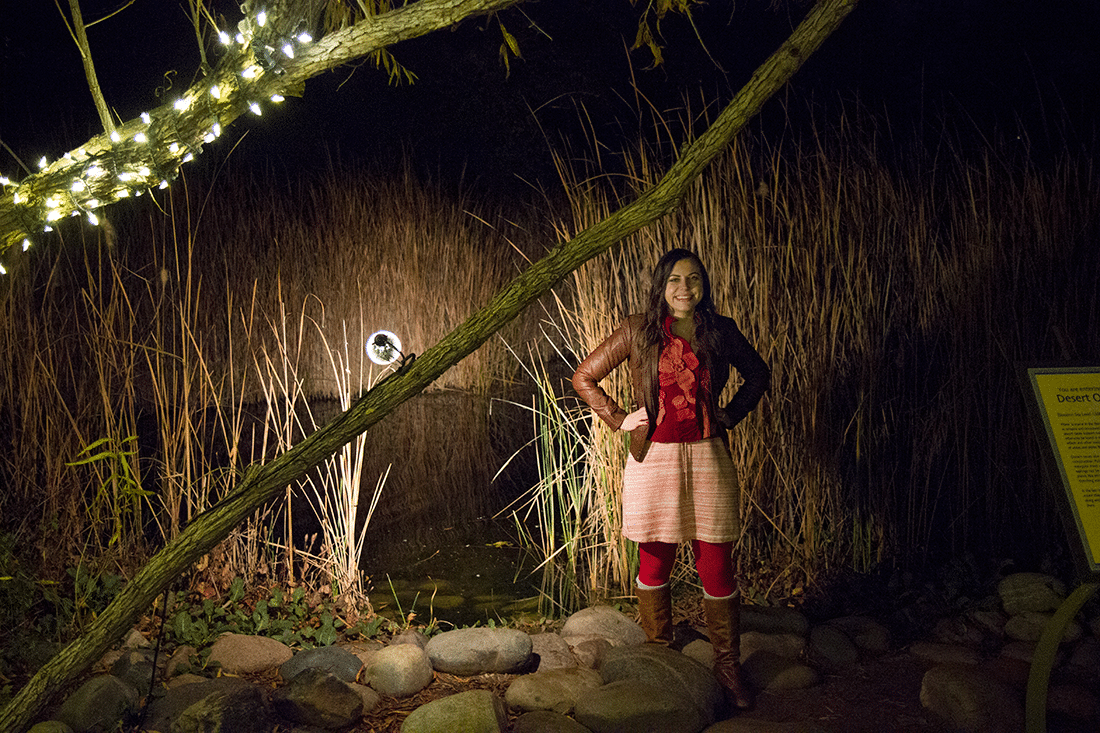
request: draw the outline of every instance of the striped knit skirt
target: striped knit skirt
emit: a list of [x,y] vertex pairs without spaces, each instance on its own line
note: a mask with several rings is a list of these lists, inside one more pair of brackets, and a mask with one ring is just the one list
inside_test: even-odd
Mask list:
[[739,489],[734,465],[722,438],[716,437],[691,443],[651,443],[641,464],[629,455],[624,473],[623,500],[623,535],[636,542],[659,542],[676,543],[693,539],[714,543],[735,541],[741,532],[738,513]]

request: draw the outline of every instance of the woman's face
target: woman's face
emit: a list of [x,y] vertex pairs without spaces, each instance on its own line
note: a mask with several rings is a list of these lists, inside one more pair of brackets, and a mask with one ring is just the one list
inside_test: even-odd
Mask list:
[[685,258],[676,262],[671,271],[665,286],[665,301],[672,316],[679,319],[693,315],[695,308],[702,299],[703,295],[703,279],[700,265],[692,258]]

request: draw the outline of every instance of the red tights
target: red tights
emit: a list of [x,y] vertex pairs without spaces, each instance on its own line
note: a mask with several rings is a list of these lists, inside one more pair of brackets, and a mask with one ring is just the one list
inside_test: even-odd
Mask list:
[[[738,588],[732,560],[732,542],[718,543],[710,543],[698,540],[691,541],[696,567],[706,595],[717,598],[724,598],[733,594]],[[639,543],[639,557],[640,563],[638,581],[647,586],[660,586],[669,582],[676,555],[678,545],[674,543],[654,542]]]

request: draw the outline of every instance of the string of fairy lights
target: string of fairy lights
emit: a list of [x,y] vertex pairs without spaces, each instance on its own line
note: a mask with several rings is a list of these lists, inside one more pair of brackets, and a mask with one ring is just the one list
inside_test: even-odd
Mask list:
[[[284,102],[278,78],[286,74],[285,64],[314,40],[302,21],[291,33],[275,32],[265,9],[261,9],[239,21],[237,34],[219,30],[218,40],[227,52],[218,68],[202,81],[191,86],[172,103],[147,112],[51,162],[44,156],[38,163],[38,172],[18,182],[0,173],[0,195],[13,205],[19,225],[22,251],[27,251],[42,233],[52,232],[54,224],[67,217],[82,216],[92,225],[100,225],[99,209],[121,199],[168,187],[181,166],[201,154],[203,145],[213,143],[222,133],[223,122],[227,124],[245,111],[262,116],[262,101]],[[7,267],[0,261],[0,276],[8,273]],[[0,255],[7,249],[0,241]]]

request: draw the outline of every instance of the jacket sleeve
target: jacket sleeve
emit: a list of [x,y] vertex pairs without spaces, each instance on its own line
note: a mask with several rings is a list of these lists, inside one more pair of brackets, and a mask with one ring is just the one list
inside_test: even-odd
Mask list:
[[628,413],[597,384],[617,367],[629,358],[633,339],[629,321],[623,321],[611,335],[583,360],[573,375],[572,384],[577,393],[595,412],[601,420],[614,430],[618,430]]
[[770,381],[770,370],[764,360],[743,335],[734,322],[730,319],[723,335],[727,357],[731,366],[742,376],[743,382],[728,404],[723,407],[723,425],[729,430],[747,416],[750,411],[755,408],[769,387]]

